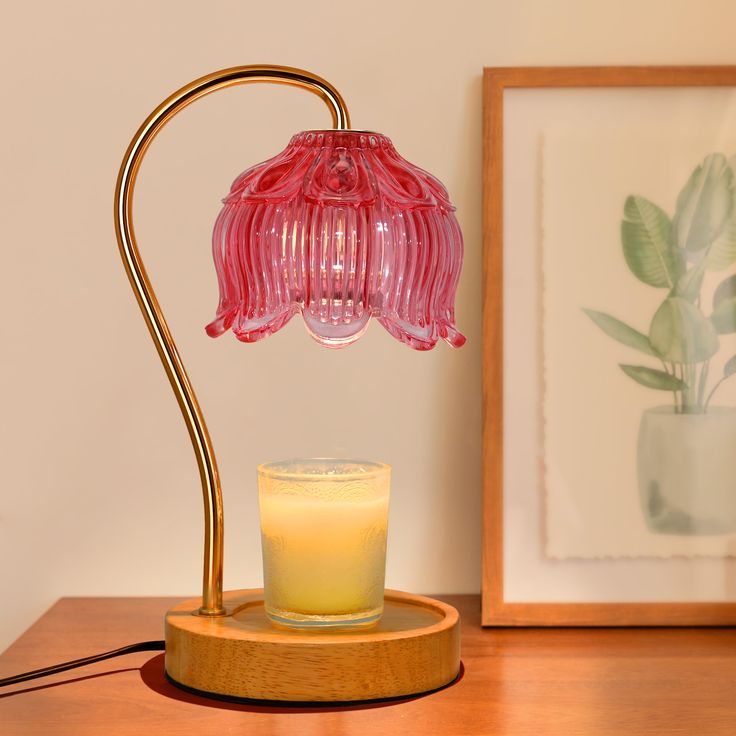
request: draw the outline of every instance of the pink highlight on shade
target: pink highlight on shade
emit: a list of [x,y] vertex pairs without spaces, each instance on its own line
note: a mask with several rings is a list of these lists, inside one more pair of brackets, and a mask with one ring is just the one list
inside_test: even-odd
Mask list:
[[454,300],[462,263],[463,240],[447,191],[437,179],[403,159],[386,136],[368,132],[327,130],[297,133],[282,153],[245,171],[234,182],[213,230],[213,252],[220,293],[216,319],[205,328],[213,338],[231,329],[239,340],[252,343],[276,332],[300,311],[310,336],[327,347],[344,347],[362,336],[373,316],[397,339],[415,349],[428,350],[441,338],[458,348],[466,339],[455,327]]

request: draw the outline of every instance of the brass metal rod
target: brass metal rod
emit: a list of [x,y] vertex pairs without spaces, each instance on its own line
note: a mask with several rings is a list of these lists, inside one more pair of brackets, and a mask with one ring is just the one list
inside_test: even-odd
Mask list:
[[115,190],[115,230],[121,256],[131,285],[183,415],[197,459],[204,498],[205,533],[202,605],[198,612],[203,615],[216,616],[225,614],[222,602],[224,516],[220,480],[214,451],[203,415],[139,253],[132,222],[132,202],[135,183],[142,159],[151,142],[166,123],[185,107],[201,97],[222,88],[247,83],[266,82],[300,87],[318,95],[330,109],[334,129],[350,128],[349,112],[339,92],[326,81],[307,71],[289,67],[265,65],[250,65],[231,68],[212,73],[194,81],[172,94],[151,113],[134,136],[122,161]]

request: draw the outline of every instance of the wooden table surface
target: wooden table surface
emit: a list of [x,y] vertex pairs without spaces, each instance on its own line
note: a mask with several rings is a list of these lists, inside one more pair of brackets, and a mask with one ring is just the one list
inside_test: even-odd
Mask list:
[[[464,674],[458,682],[437,693],[396,703],[330,708],[283,708],[229,704],[189,695],[169,685],[163,677],[163,654],[150,652],[129,655],[41,680],[32,681],[0,690],[0,734],[4,736],[142,734],[257,734],[261,736],[344,736],[435,734],[470,736],[476,734],[622,736],[736,734],[736,629],[481,629],[479,596],[437,596],[459,608],[462,617]],[[0,657],[1,677],[145,640],[163,638],[163,615],[177,600],[169,598],[63,598]]]

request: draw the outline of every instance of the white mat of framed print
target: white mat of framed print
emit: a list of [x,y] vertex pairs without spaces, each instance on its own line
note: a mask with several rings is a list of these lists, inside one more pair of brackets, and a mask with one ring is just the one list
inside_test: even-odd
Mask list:
[[484,624],[736,624],[736,68],[656,68],[488,69],[485,78],[485,424]]

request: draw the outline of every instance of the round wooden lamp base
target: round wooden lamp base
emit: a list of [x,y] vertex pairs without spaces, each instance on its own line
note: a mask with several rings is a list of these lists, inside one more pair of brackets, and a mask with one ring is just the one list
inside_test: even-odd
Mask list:
[[262,589],[224,592],[225,616],[212,618],[194,615],[200,604],[199,599],[184,601],[166,614],[166,674],[173,683],[205,695],[253,700],[301,702],[343,702],[402,697],[434,690],[450,683],[457,677],[460,666],[460,633],[458,612],[451,606],[429,598],[386,589],[384,615],[376,627],[356,631],[344,630],[312,632],[275,628],[266,617]]

